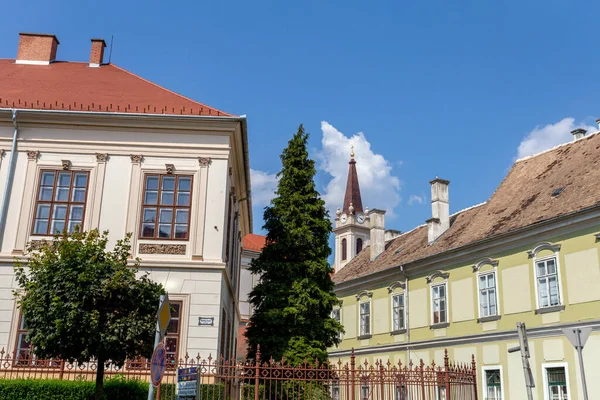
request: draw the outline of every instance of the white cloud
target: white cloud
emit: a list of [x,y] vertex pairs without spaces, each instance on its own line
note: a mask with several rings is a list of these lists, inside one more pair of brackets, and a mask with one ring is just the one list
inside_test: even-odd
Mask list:
[[425,195],[419,196],[412,194],[414,195],[410,195],[408,202],[408,205],[411,206],[417,204],[421,205],[424,204],[425,200]]
[[318,155],[320,163],[319,168],[329,174],[332,178],[322,192],[331,216],[335,215],[335,210],[342,205],[346,186],[350,149],[353,144],[357,165],[357,169],[362,198],[363,207],[383,209],[387,211],[386,216],[394,218],[394,209],[400,204],[400,179],[392,174],[392,164],[381,155],[373,152],[364,134],[360,132],[349,137],[345,135],[327,122],[323,120],[321,127],[323,135],[321,143],[322,147]]
[[277,188],[278,180],[276,174],[270,174],[263,171],[250,169],[251,179],[252,200],[253,206],[262,208],[268,205],[274,196],[274,193]]
[[598,128],[586,125],[582,123],[576,123],[574,118],[568,117],[558,122],[544,126],[538,126],[527,135],[519,144],[517,158],[533,155],[556,146],[572,140],[572,136],[571,131],[577,128],[582,128],[594,132]]

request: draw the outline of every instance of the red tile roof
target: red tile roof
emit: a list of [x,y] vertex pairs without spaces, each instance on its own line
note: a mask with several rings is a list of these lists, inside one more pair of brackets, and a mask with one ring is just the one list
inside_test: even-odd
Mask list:
[[118,112],[187,115],[231,116],[232,115],[195,101],[164,88],[112,64],[107,64],[100,67],[89,67],[88,63],[74,62],[54,62],[49,65],[31,65],[15,64],[14,59],[0,59],[0,107],[107,112]]
[[266,241],[266,237],[261,235],[253,234],[247,234],[243,239],[242,245],[242,249],[257,252],[261,252],[265,245]]
[[370,248],[366,247],[353,259],[333,276],[333,280],[337,283],[363,278],[370,274],[408,264],[439,254],[504,234],[554,218],[571,214],[593,207],[600,207],[600,131],[587,137],[529,157],[516,161],[507,175],[487,202],[455,214],[450,219],[451,227],[432,244],[428,243],[427,227],[423,225],[387,242],[384,252],[372,261],[370,258]]

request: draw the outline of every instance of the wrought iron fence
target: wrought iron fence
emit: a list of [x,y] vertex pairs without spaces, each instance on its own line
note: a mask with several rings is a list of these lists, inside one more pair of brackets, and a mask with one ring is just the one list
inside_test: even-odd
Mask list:
[[[463,364],[450,361],[446,350],[442,365],[437,365],[433,362],[427,365],[422,360],[417,364],[392,363],[379,360],[374,363],[358,362],[352,350],[349,361],[331,361],[323,364],[307,362],[299,366],[291,366],[285,361],[261,360],[259,351],[255,360],[238,361],[234,362],[210,357],[206,359],[186,357],[168,365],[162,382],[157,391],[157,399],[164,400],[337,400],[477,400],[477,383],[475,358]],[[0,379],[30,378],[36,379],[85,380],[94,381],[97,365],[95,361],[83,363],[71,363],[60,360],[40,360],[32,356],[19,356],[7,354],[3,349],[0,353]],[[129,379],[135,379],[150,382],[150,366],[147,360],[127,361],[121,368],[108,364],[105,371],[107,379],[119,375]],[[185,398],[182,385],[178,380],[178,371],[189,368],[198,373],[193,396]]]

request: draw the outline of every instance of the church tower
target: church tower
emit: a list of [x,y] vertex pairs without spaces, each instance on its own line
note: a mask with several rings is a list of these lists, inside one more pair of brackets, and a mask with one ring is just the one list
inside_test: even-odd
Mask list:
[[365,213],[363,209],[353,149],[352,150],[349,165],[347,184],[342,209],[338,208],[336,212],[335,227],[333,231],[335,235],[335,252],[334,271],[337,272],[342,268],[364,248],[369,240],[369,233],[370,231]]

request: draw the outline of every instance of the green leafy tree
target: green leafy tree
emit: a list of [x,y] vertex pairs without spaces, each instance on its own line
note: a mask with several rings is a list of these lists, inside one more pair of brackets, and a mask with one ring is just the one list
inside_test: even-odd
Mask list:
[[330,276],[331,270],[327,260],[331,252],[328,241],[332,226],[324,203],[314,185],[315,162],[308,157],[307,145],[308,135],[300,124],[298,131],[289,142],[281,155],[282,169],[278,174],[279,180],[276,196],[265,209],[264,216],[267,239],[262,254],[251,263],[250,272],[260,275],[260,281],[250,293],[250,301],[255,309],[246,333],[250,355],[254,356],[259,344],[263,361],[272,357],[277,360],[283,357],[291,363],[297,365],[305,360],[325,362],[327,358],[326,348],[339,343],[339,334],[342,330],[341,325],[331,317],[331,311],[338,301],[334,293],[334,285]]
[[128,263],[131,248],[129,235],[123,240],[119,240],[112,251],[106,251],[108,231],[101,234],[96,230],[89,232],[76,232],[55,237],[52,241],[46,242],[36,251],[30,246],[28,260],[15,262],[16,279],[23,291],[15,293],[28,330],[28,338],[38,358],[58,358],[73,361],[85,362],[93,358],[98,362],[95,399],[102,399],[105,364],[122,366],[126,358],[149,357],[153,349],[157,310],[160,296],[164,291],[161,285],[150,280],[146,274],[137,279],[138,260],[132,268]]

